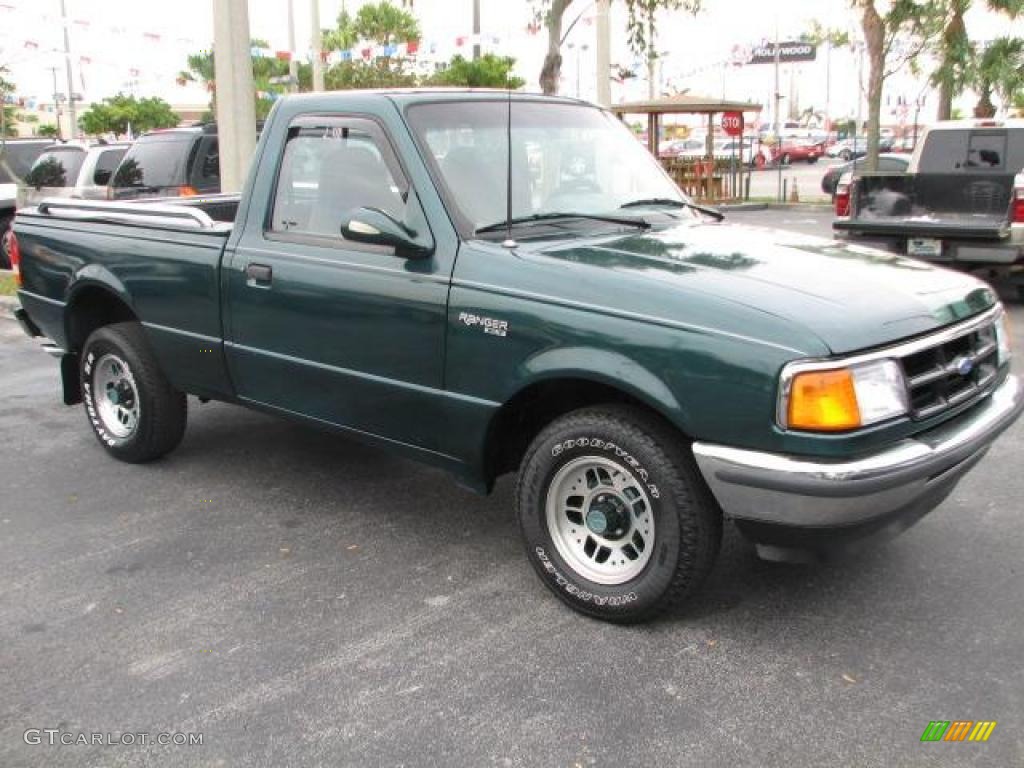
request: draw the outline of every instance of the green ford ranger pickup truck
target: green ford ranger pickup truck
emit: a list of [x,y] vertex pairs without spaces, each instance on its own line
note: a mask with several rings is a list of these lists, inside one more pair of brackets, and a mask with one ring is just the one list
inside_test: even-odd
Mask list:
[[17,215],[13,253],[19,270],[22,326],[60,358],[65,403],[83,402],[89,425],[110,456],[132,463],[157,459],[177,446],[186,427],[186,395],[236,403],[349,434],[449,470],[465,485],[484,493],[505,473],[518,471],[515,499],[528,558],[547,587],[576,610],[616,622],[644,619],[694,592],[712,567],[727,516],[771,559],[815,557],[901,531],[939,504],[1024,408],[1020,384],[1012,374],[1003,309],[988,286],[970,277],[871,249],[767,229],[733,226],[687,199],[621,122],[596,106],[564,99],[480,91],[314,93],[280,100],[266,124],[242,195],[141,203],[46,201]]

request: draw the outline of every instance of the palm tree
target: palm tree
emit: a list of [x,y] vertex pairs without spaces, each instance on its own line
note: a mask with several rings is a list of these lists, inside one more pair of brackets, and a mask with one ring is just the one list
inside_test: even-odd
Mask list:
[[[973,0],[940,0],[939,7],[943,12],[945,22],[942,35],[938,40],[935,52],[939,65],[932,75],[932,81],[939,89],[938,120],[949,120],[952,114],[952,100],[975,82],[977,51],[969,38],[964,17],[973,4]],[[1024,13],[1024,0],[985,0],[987,8],[991,11],[1004,14],[1013,20]]]

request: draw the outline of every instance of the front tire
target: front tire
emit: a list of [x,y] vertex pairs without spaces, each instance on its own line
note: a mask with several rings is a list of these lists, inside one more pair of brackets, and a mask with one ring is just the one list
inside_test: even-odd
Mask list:
[[182,440],[187,420],[187,405],[185,395],[173,388],[161,371],[141,325],[133,321],[102,327],[89,336],[82,351],[80,367],[80,379],[86,415],[96,437],[110,455],[122,461],[133,463],[143,463],[159,458],[174,449]]
[[679,434],[657,418],[635,407],[605,406],[578,410],[553,422],[530,444],[515,489],[520,525],[529,560],[546,586],[574,610],[604,620],[626,623],[648,619],[695,593],[710,571],[720,546],[722,518]]

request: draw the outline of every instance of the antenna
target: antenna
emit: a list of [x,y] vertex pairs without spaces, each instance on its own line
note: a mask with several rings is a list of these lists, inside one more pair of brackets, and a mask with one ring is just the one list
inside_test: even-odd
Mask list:
[[507,170],[506,229],[506,240],[501,244],[507,248],[514,248],[516,243],[512,236],[512,144],[511,133],[512,123],[511,114],[512,104],[510,83],[508,72],[506,76],[507,109]]

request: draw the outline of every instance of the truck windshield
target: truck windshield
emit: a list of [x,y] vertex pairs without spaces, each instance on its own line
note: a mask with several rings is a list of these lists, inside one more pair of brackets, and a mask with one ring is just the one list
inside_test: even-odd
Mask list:
[[669,207],[688,216],[687,200],[653,157],[619,120],[602,110],[584,105],[499,100],[417,105],[409,109],[409,121],[418,142],[441,183],[447,201],[462,231],[493,230],[510,215],[508,201],[510,187],[512,221],[533,221],[555,214],[580,214],[582,224],[598,225],[635,212],[637,201],[645,201],[651,207]]

